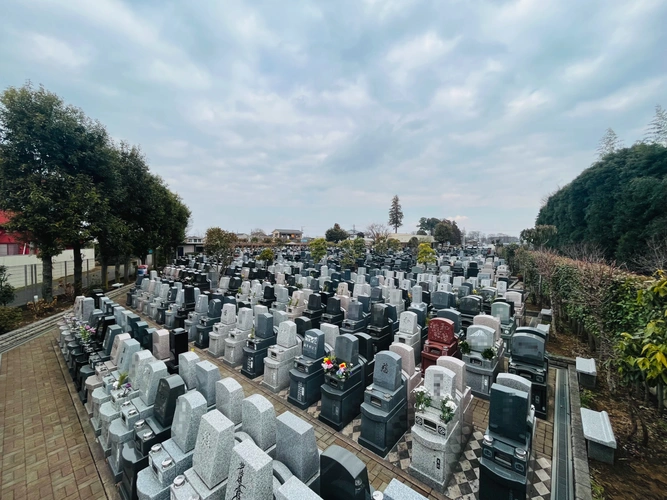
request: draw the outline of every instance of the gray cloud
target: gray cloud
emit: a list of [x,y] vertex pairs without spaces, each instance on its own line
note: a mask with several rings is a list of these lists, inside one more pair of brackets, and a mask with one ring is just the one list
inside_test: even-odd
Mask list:
[[598,139],[611,126],[628,145],[638,139],[667,90],[667,69],[662,48],[667,46],[667,4],[659,0],[618,1],[532,0],[493,2],[379,0],[325,2],[176,2],[104,0],[4,1],[0,25],[0,88],[29,80],[43,84],[107,125],[112,136],[142,145],[155,171],[166,179],[192,209],[196,228],[218,225],[243,232],[255,227],[304,226],[306,233],[317,236],[334,223],[359,227],[386,220],[391,195],[400,194],[408,232],[421,216],[455,217],[466,229],[515,234],[532,224],[543,196],[571,180],[593,161]]

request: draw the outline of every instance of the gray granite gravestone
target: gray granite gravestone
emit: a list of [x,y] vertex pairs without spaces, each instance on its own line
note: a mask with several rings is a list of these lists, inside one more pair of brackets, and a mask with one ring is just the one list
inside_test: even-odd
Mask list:
[[213,410],[204,415],[201,419],[195,449],[192,460],[192,468],[185,471],[184,475],[187,482],[186,487],[181,490],[175,480],[171,487],[172,498],[188,500],[193,497],[184,495],[189,487],[196,494],[198,498],[205,499],[222,498],[225,492],[231,455],[230,451],[234,445],[234,424],[219,411]]
[[262,384],[274,392],[278,392],[289,387],[289,372],[293,365],[295,357],[301,354],[301,350],[297,340],[297,335],[296,324],[292,321],[285,321],[280,324],[276,344],[268,348],[267,355],[264,362],[265,366],[265,374]]
[[195,371],[197,382],[197,390],[206,398],[208,406],[210,407],[216,403],[216,382],[220,380],[221,376],[219,368],[208,360],[204,360],[195,365]]
[[315,491],[319,491],[319,454],[313,426],[295,415],[288,411],[279,416],[276,420],[276,454],[275,459],[285,464],[296,477]]
[[[425,374],[424,386],[432,398],[430,405],[423,409],[416,412],[415,419],[415,424],[412,428],[413,448],[412,458],[409,468],[409,473],[431,487],[443,494],[451,477],[461,452],[460,408],[455,404],[456,398],[455,390],[456,382],[456,375],[453,371],[440,366],[434,365],[427,368]],[[455,406],[453,417],[448,423],[441,419],[441,405],[444,399],[453,402]]]
[[183,379],[188,390],[192,390],[196,388],[197,381],[196,370],[196,364],[201,361],[198,355],[195,352],[189,351],[184,353],[179,354],[179,374]]
[[395,478],[393,478],[383,493],[383,500],[426,500],[426,498]]
[[137,495],[140,500],[165,500],[169,498],[169,487],[173,480],[192,466],[192,459],[201,418],[206,413],[207,405],[205,398],[198,391],[190,391],[178,398],[177,405],[171,429],[172,438],[159,445],[155,445],[150,454],[148,467],[139,472],[137,478]]
[[258,394],[254,394],[244,399],[242,403],[242,416],[243,432],[247,433],[258,447],[273,457],[275,453],[276,433],[276,419],[275,410],[272,404],[264,397]]
[[227,377],[215,383],[216,391],[216,408],[220,411],[237,426],[241,425],[242,419],[242,403],[245,397],[242,386],[232,377]]
[[250,440],[246,440],[233,447],[225,498],[227,500],[254,499],[271,499],[273,495],[273,475],[272,458]]

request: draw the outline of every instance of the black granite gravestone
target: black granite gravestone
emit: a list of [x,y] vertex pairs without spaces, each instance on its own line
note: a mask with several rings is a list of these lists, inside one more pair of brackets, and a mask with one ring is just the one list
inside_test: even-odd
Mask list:
[[290,381],[290,386],[288,400],[290,403],[304,410],[321,399],[321,387],[324,382],[324,371],[322,365],[325,354],[325,335],[320,329],[309,329],[305,335],[303,345],[302,355],[295,358],[294,363],[294,367],[289,371]]
[[246,346],[243,347],[243,360],[241,372],[244,376],[252,379],[264,374],[264,359],[266,358],[269,347],[276,344],[276,338],[273,322],[273,316],[269,313],[262,313],[257,316],[257,319],[254,337],[246,340]]
[[369,481],[367,468],[363,462],[349,451],[336,445],[332,445],[324,451],[320,457],[320,494],[323,500],[371,500],[372,492]]
[[364,387],[363,382],[364,368],[359,356],[359,341],[355,336],[347,334],[337,336],[335,348],[337,363],[345,363],[348,374],[329,373],[325,374],[325,381],[322,387],[322,404],[319,419],[338,431],[342,430],[359,412],[359,408],[363,398]]

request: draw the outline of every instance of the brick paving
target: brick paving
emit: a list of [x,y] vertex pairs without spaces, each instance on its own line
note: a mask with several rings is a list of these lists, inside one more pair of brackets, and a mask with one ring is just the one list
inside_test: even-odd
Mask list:
[[[119,498],[99,445],[96,441],[85,410],[78,399],[72,382],[56,349],[57,329],[50,334],[44,335],[18,348],[3,354],[0,363],[0,498],[7,500],[26,498],[53,499],[96,499]],[[246,396],[260,394],[267,398],[275,407],[277,415],[289,410],[313,425],[320,450],[336,444],[349,450],[366,464],[371,484],[376,489],[383,490],[394,477],[430,499],[443,499],[448,498],[418,481],[399,468],[380,458],[351,439],[321,423],[313,414],[290,405],[279,395],[272,393],[255,380],[249,380],[204,351],[194,349],[202,359],[208,359],[219,367],[223,377],[232,376],[242,385]],[[553,435],[553,414],[551,410],[548,422],[538,420],[534,451],[551,458]],[[475,429],[484,431],[488,422],[488,402],[475,398],[473,418]]]
[[98,470],[95,457],[95,448],[91,446],[85,427],[91,428],[86,417],[82,425],[76,405],[72,404],[70,391],[75,389],[68,374],[66,379],[54,348],[55,332],[34,339],[27,344],[3,354],[0,363],[0,496],[3,500],[34,499],[46,500],[57,499],[103,499],[110,498],[105,491],[104,484],[106,464]]

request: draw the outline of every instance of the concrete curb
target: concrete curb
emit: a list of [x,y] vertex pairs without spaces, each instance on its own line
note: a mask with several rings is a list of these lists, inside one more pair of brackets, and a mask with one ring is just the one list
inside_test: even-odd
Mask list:
[[572,441],[572,452],[574,468],[574,488],[576,500],[592,500],[591,481],[586,444],[583,431],[580,408],[581,408],[579,388],[575,365],[568,365],[568,378],[570,394],[571,431]]

